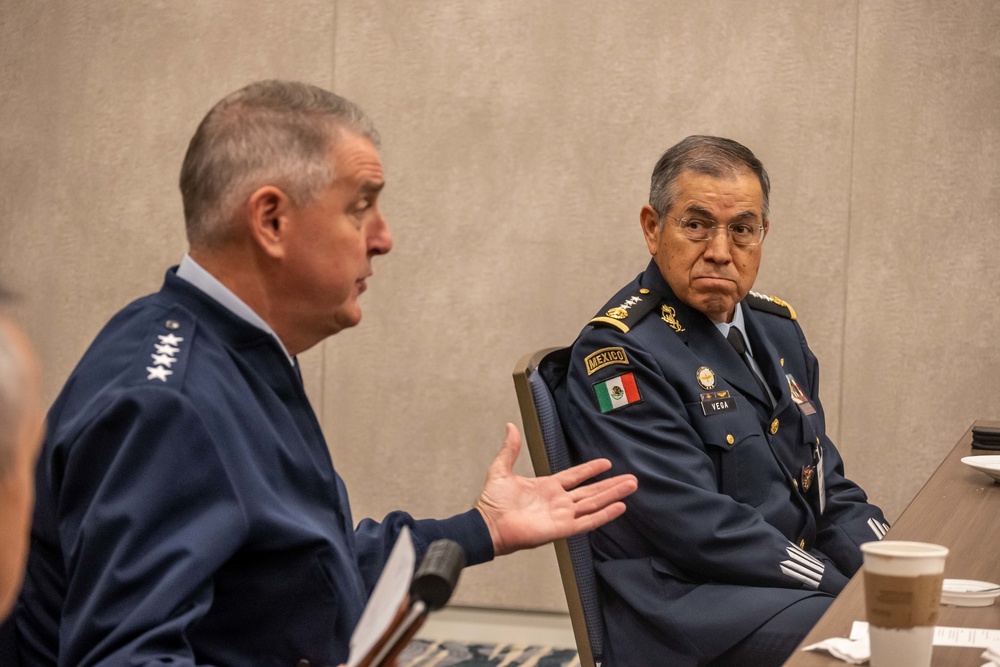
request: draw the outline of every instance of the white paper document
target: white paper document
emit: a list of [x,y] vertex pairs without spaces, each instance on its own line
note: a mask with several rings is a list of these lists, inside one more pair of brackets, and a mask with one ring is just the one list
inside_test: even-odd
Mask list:
[[415,569],[416,555],[408,527],[404,526],[398,536],[394,546],[350,640],[350,652],[347,667],[356,667],[369,653],[400,613],[407,599],[410,585]]
[[[940,626],[936,626],[934,634],[933,645],[938,646],[969,647],[986,648],[991,644],[1000,642],[1000,629],[967,628]],[[854,621],[849,639],[856,640],[868,635],[868,622]]]

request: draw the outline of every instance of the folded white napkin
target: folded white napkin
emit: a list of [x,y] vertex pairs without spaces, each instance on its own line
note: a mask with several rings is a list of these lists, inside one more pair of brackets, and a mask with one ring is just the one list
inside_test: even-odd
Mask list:
[[[859,665],[867,663],[870,657],[870,647],[868,635],[866,633],[857,639],[839,638],[832,638],[807,646],[801,649],[807,651],[825,651],[834,657],[847,663]],[[992,642],[980,656],[987,661],[981,667],[1000,667],[1000,642]]]
[[1000,642],[994,642],[989,645],[981,656],[981,657],[989,661],[981,667],[1000,667]]
[[858,665],[866,663],[870,656],[870,648],[869,639],[867,633],[860,639],[836,638],[830,638],[803,648],[802,650],[811,651],[822,650],[845,662]]

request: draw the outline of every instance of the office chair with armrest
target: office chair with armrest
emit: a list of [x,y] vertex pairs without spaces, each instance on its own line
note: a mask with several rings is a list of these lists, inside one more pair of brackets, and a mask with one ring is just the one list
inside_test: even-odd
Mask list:
[[[538,366],[546,356],[565,348],[547,348],[526,355],[519,360],[513,371],[513,378],[526,438],[535,474],[539,476],[552,474],[571,467],[567,444],[551,391],[538,370]],[[600,667],[603,651],[604,624],[598,593],[593,561],[588,536],[585,534],[554,542],[558,565],[568,605],[581,667]]]

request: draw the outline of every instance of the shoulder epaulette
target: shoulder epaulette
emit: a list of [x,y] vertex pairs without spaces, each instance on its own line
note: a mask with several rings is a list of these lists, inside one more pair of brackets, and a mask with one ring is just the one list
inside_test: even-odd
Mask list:
[[196,322],[193,316],[182,307],[174,306],[166,310],[156,312],[154,320],[145,340],[140,344],[134,370],[134,381],[138,383],[151,383],[155,386],[170,386],[178,389],[182,384],[188,364],[189,348],[193,341],[196,330]]
[[659,302],[658,297],[645,288],[640,288],[616,306],[610,308],[606,311],[595,316],[588,324],[598,326],[611,326],[625,333],[641,319],[654,310]]
[[797,318],[795,311],[790,304],[777,297],[766,295],[752,291],[744,298],[744,302],[750,307],[756,310],[773,314],[793,320]]

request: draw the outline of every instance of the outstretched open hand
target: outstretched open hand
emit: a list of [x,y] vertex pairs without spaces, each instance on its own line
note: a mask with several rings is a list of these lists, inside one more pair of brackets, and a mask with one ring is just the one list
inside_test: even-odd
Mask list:
[[596,459],[546,477],[527,478],[514,474],[513,467],[521,448],[521,438],[516,426],[507,423],[506,437],[499,454],[488,469],[485,486],[476,506],[483,516],[490,531],[497,556],[536,546],[596,528],[621,515],[626,510],[622,499],[637,489],[637,479],[633,475],[623,474],[580,487],[582,482],[610,469],[611,463],[606,459]]

